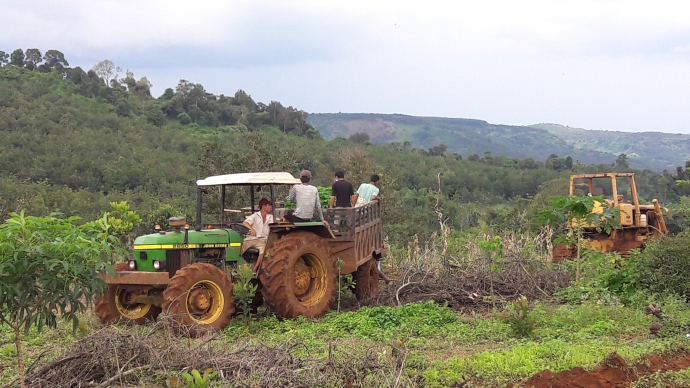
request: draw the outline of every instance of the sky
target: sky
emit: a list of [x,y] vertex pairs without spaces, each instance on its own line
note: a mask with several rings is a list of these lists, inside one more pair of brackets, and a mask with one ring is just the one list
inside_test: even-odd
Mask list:
[[690,133],[690,2],[653,1],[401,1],[328,1],[252,1],[41,0],[2,0],[0,15],[0,50],[10,52],[17,48],[57,49],[63,52],[70,65],[89,69],[106,58],[138,77],[147,76],[157,96],[183,79],[202,84],[210,93],[232,95],[240,88],[262,103],[275,100],[311,113],[395,113],[412,115],[480,119],[496,124],[521,125],[552,123],[597,130]]

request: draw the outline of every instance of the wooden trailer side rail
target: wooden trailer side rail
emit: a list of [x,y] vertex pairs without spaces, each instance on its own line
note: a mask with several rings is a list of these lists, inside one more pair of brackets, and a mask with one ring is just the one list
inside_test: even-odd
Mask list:
[[344,263],[341,271],[346,274],[355,271],[358,266],[372,258],[373,253],[383,252],[383,230],[381,204],[377,201],[373,201],[362,206],[353,208],[342,208],[324,209],[324,217],[329,223],[332,231],[336,238],[331,243],[332,250]]

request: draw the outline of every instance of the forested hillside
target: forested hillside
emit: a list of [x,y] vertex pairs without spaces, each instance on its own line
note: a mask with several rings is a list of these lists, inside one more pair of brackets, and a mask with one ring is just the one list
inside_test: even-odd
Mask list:
[[631,133],[583,130],[548,124],[528,126],[513,126],[492,124],[479,120],[450,118],[418,117],[395,114],[311,114],[307,120],[327,139],[342,137],[366,138],[377,145],[394,142],[406,144],[411,148],[428,148],[439,147],[467,156],[487,152],[521,158],[530,157],[543,161],[553,154],[564,158],[568,156],[584,164],[603,163],[614,163],[619,154],[626,154],[632,167],[658,171],[673,170],[690,158],[690,135],[678,135],[662,133]]
[[690,135],[653,132],[644,132],[636,133],[612,131],[588,130],[553,124],[538,124],[531,127],[544,129],[578,149],[585,150],[593,150],[618,154],[626,154],[633,164],[660,171],[667,169],[672,171],[677,166],[690,158]]
[[[212,174],[255,171],[283,170],[295,173],[304,168],[311,169],[316,185],[330,185],[335,170],[341,167],[356,186],[372,173],[381,174],[387,234],[390,242],[405,244],[416,234],[424,238],[438,229],[438,210],[455,231],[486,227],[509,230],[525,230],[536,227],[532,216],[540,209],[547,195],[564,194],[568,175],[574,172],[613,170],[610,164],[586,165],[569,158],[547,155],[544,163],[529,157],[520,159],[487,152],[468,158],[440,147],[421,149],[397,142],[381,145],[355,139],[323,140],[309,123],[305,112],[273,101],[267,104],[254,101],[249,94],[239,90],[234,96],[213,95],[201,85],[182,80],[157,98],[150,95],[150,84],[144,76],[136,80],[131,72],[119,80],[103,70],[104,62],[87,72],[78,67],[69,68],[64,56],[61,65],[47,68],[7,63],[0,70],[0,217],[20,208],[36,216],[56,212],[92,218],[107,208],[110,201],[128,200],[151,226],[162,217],[173,213],[191,215],[194,204],[195,179]],[[645,201],[657,198],[664,204],[675,203],[689,189],[676,187],[674,175],[638,171],[638,190]],[[625,156],[614,158],[617,171],[631,169]],[[560,153],[561,149],[551,150],[542,145],[544,154]],[[526,141],[513,132],[515,143]]]

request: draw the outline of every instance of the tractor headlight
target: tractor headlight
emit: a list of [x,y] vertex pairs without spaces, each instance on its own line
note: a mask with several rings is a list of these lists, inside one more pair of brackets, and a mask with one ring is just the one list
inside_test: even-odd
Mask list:
[[130,260],[128,263],[128,268],[133,271],[134,270],[136,270],[137,265],[135,260]]
[[160,270],[165,268],[165,263],[164,261],[160,261],[156,260],[154,261],[153,262],[153,268],[157,270]]

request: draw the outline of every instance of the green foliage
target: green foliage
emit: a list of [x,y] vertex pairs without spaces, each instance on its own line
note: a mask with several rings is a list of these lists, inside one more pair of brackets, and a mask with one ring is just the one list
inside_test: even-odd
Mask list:
[[254,273],[250,266],[243,264],[238,267],[233,273],[233,297],[235,304],[241,312],[244,322],[248,325],[251,319],[251,309],[252,301],[258,289],[258,285],[251,281],[254,277]]
[[639,254],[632,251],[627,258],[623,259],[616,253],[604,253],[588,251],[584,254],[588,258],[583,267],[583,276],[563,290],[559,291],[558,296],[563,297],[571,303],[579,304],[587,302],[608,305],[642,305],[650,294],[641,284],[640,269],[643,260]]
[[130,210],[129,204],[125,201],[110,203],[111,211],[104,213],[108,223],[111,227],[111,233],[119,238],[125,247],[131,247],[133,240],[135,231],[137,227],[141,222],[141,217],[137,212]]
[[500,236],[495,236],[487,241],[481,241],[477,243],[482,252],[484,256],[490,260],[490,266],[489,270],[492,272],[500,272],[503,267],[503,246]]
[[597,231],[603,231],[610,233],[613,228],[619,226],[620,213],[617,208],[612,208],[604,207],[601,213],[593,211],[596,203],[605,203],[603,197],[597,196],[568,196],[556,196],[551,198],[547,209],[541,211],[537,215],[543,225],[552,225],[561,222],[567,221],[568,224],[573,226],[568,235],[562,236],[556,239],[556,243],[563,243],[568,246],[576,245],[577,249],[576,266],[576,281],[580,279],[582,260],[581,249],[582,251],[583,230],[585,226],[593,225]]
[[106,284],[96,275],[105,273],[110,268],[108,264],[116,250],[116,240],[106,217],[80,226],[75,225],[76,217],[67,218],[26,216],[23,212],[10,214],[11,218],[0,226],[0,312],[0,320],[11,325],[24,325],[26,330],[35,324],[40,330],[43,326],[55,327],[57,314],[72,322],[75,329],[79,322],[77,314],[85,311],[93,296],[102,292]]
[[526,297],[522,296],[514,301],[510,302],[507,308],[503,312],[500,317],[501,320],[509,325],[513,334],[519,337],[527,337],[531,336],[535,326],[535,322],[531,315],[531,309],[528,301]]
[[639,284],[654,294],[665,295],[677,295],[690,301],[690,283],[687,276],[690,272],[690,237],[686,232],[677,236],[669,237],[656,241],[650,242],[645,249],[639,256]]
[[71,321],[74,331],[78,327],[79,319],[77,314],[85,312],[94,295],[102,293],[107,284],[97,276],[113,270],[109,264],[118,244],[117,238],[111,234],[111,227],[105,214],[101,219],[78,226],[76,217],[67,218],[26,216],[23,211],[18,214],[13,212],[5,223],[0,224],[0,322],[9,326],[14,330],[20,378],[24,381],[19,329],[23,326],[25,335],[33,325],[40,331],[44,326],[56,327],[58,314],[66,321]]
[[186,379],[188,384],[187,387],[192,388],[205,388],[208,384],[218,373],[212,371],[212,368],[208,368],[203,372],[203,377],[197,369],[192,369],[191,374],[186,372],[182,372],[183,377]]
[[352,274],[342,275],[341,270],[344,261],[339,258],[336,262],[338,273],[338,280],[339,288],[338,286],[337,305],[337,312],[340,312],[340,308],[342,297],[343,295],[347,295],[349,291],[354,290],[355,284],[356,282],[353,277]]
[[605,203],[604,197],[599,196],[555,196],[550,199],[549,207],[537,214],[543,225],[552,225],[561,222],[574,222],[580,225],[584,224],[589,225],[593,225],[597,230],[609,232],[619,224],[619,219],[620,213],[615,209],[605,208],[602,213],[593,213],[592,211],[596,202]]
[[488,259],[489,267],[488,269],[491,274],[490,279],[490,283],[491,301],[495,309],[496,296],[495,298],[493,283],[493,274],[502,271],[504,263],[503,260],[503,246],[500,236],[494,236],[493,238],[487,241],[481,241],[477,244],[484,256]]
[[[288,171],[294,173],[306,167],[314,173],[313,184],[320,187],[321,206],[327,205],[334,170],[342,168],[355,187],[373,173],[380,173],[385,232],[390,244],[405,246],[415,235],[426,242],[438,228],[438,218],[433,209],[436,205],[437,173],[442,172],[438,207],[447,219],[447,226],[458,233],[486,226],[491,233],[538,231],[534,216],[541,210],[541,200],[553,194],[565,194],[566,187],[546,183],[567,181],[570,171],[558,171],[542,162],[553,154],[578,156],[564,149],[550,147],[539,141],[541,156],[526,153],[518,159],[501,155],[524,149],[511,143],[509,148],[491,149],[489,144],[476,136],[476,127],[485,125],[477,120],[459,120],[456,124],[474,126],[473,134],[465,143],[436,139],[428,146],[412,138],[380,146],[368,143],[356,144],[345,139],[353,133],[343,133],[344,139],[324,140],[314,134],[305,112],[273,102],[266,104],[257,103],[243,90],[232,96],[214,96],[201,85],[184,80],[156,100],[146,93],[147,80],[128,74],[124,82],[113,85],[93,71],[65,68],[63,72],[40,72],[14,66],[0,67],[0,127],[3,139],[0,146],[0,217],[22,208],[35,215],[47,215],[56,211],[89,219],[97,217],[112,202],[126,201],[145,219],[137,233],[149,233],[156,223],[165,225],[161,203],[175,208],[171,215],[191,215],[195,197],[194,181],[202,176],[251,171]],[[674,176],[647,171],[635,171],[639,194],[648,201],[654,196],[665,206],[690,190],[676,186]],[[441,144],[469,146],[476,155],[471,161],[442,148]],[[572,164],[574,172],[604,172],[611,169],[612,158],[604,165]],[[228,196],[229,208],[247,207],[249,195],[245,192]],[[395,117],[405,129],[422,129],[427,124],[413,123],[419,118]],[[218,193],[211,193],[204,214],[219,213]],[[490,134],[516,136],[515,127],[488,128]],[[61,53],[53,51],[49,59],[56,65],[65,66]],[[368,132],[376,144],[388,131]],[[119,103],[130,109],[128,117],[116,114]],[[448,123],[433,120],[429,133]],[[181,124],[177,117],[189,116],[190,124]],[[282,198],[288,193],[278,190],[275,198]],[[678,227],[686,227],[679,215]]]
[[427,335],[437,332],[439,328],[456,321],[455,314],[448,308],[439,306],[433,302],[407,304],[398,308],[382,307],[364,307],[353,313],[344,314],[333,317],[332,324],[344,331],[370,338],[386,340],[405,335],[411,328],[414,335]]
[[154,229],[156,225],[158,225],[164,228],[168,223],[169,218],[179,216],[183,216],[187,219],[187,223],[190,223],[190,218],[186,214],[186,212],[166,203],[159,203],[153,210],[149,212],[143,225],[143,229],[140,233],[151,233]]
[[686,233],[678,236],[669,236],[659,240],[650,242],[643,251],[632,251],[625,259],[614,253],[603,254],[598,252],[587,252],[588,260],[583,268],[583,277],[557,294],[572,303],[592,302],[600,304],[617,305],[621,304],[642,307],[650,300],[668,297],[677,297],[687,301],[690,295],[690,291],[685,274],[690,270],[689,259],[690,246]]
[[182,124],[189,124],[193,121],[192,120],[188,114],[183,112],[177,116],[178,121]]

